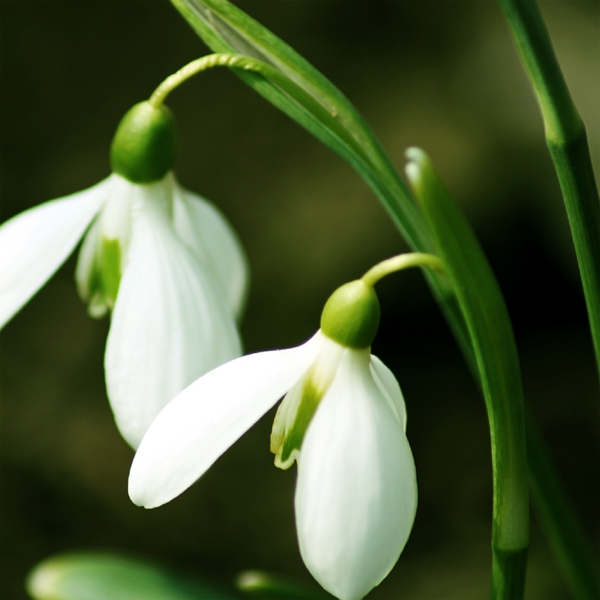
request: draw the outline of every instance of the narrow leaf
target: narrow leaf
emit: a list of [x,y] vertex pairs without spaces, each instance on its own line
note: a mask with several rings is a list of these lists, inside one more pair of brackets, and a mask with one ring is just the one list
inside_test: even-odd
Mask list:
[[273,104],[304,127],[349,163],[373,189],[413,247],[425,252],[430,246],[430,237],[411,196],[377,139],[358,111],[342,93],[320,73],[285,43],[242,11],[225,0],[172,0],[172,2],[207,45],[215,52],[241,54],[255,58],[271,66],[305,93],[302,97],[291,95],[274,82],[252,73],[237,69],[235,71],[247,84]]
[[[237,53],[258,59],[280,74],[279,81],[241,69],[234,70],[246,83],[309,131],[348,162],[373,190],[410,247],[419,252],[433,252],[433,243],[429,229],[413,198],[377,139],[358,111],[342,93],[325,77],[289,46],[267,29],[226,0],[170,0],[207,45],[216,52]],[[468,332],[453,290],[445,277],[428,271],[424,274],[469,364],[475,364]],[[294,86],[303,91],[303,97],[290,91]],[[285,91],[280,87],[288,80]]]
[[414,191],[434,235],[438,253],[452,282],[472,340],[489,419],[491,438],[494,493],[492,543],[493,563],[492,599],[514,599],[523,598],[529,531],[528,487],[523,396],[518,357],[511,323],[499,286],[483,252],[470,226],[453,202],[424,152],[414,147],[406,153],[410,161],[406,169]]

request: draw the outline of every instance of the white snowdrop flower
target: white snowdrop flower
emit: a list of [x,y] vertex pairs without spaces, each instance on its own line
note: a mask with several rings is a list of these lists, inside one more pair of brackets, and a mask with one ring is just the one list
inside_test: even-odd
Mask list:
[[199,376],[241,354],[241,344],[235,321],[243,308],[248,280],[246,257],[232,228],[215,206],[180,186],[171,171],[175,155],[174,125],[169,109],[144,102],[133,107],[121,121],[110,152],[114,173],[88,190],[42,204],[12,218],[0,227],[0,327],[4,325],[37,291],[65,261],[87,230],[76,267],[77,291],[88,304],[90,315],[98,317],[111,310],[112,316],[105,357],[107,391],[119,430],[130,445],[137,447],[149,424],[168,401]]
[[147,432],[135,456],[129,477],[129,494],[134,503],[152,509],[175,498],[202,476],[212,463],[285,394],[277,413],[270,441],[276,464],[285,469],[295,461],[299,464],[295,501],[297,531],[302,558],[315,579],[327,590],[342,600],[353,600],[361,598],[386,577],[400,556],[413,525],[417,502],[415,466],[405,433],[406,413],[403,397],[393,373],[369,351],[379,323],[379,305],[373,289],[362,281],[354,281],[337,290],[326,304],[318,333],[302,346],[286,350],[255,353],[232,361],[208,373],[189,386],[161,411]]

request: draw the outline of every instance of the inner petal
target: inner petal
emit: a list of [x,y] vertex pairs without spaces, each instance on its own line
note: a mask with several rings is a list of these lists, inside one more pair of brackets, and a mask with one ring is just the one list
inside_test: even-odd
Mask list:
[[338,366],[345,349],[319,332],[321,340],[321,347],[315,360],[306,373],[290,390],[284,398],[277,411],[272,430],[270,442],[271,452],[275,454],[275,465],[279,468],[286,470],[292,465],[299,455],[304,437],[306,431],[320,402],[334,379]]

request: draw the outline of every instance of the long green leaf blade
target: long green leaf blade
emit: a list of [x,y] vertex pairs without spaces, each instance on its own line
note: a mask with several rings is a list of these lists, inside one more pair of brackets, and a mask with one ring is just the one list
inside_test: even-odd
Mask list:
[[[373,190],[412,249],[426,253],[434,250],[429,230],[409,191],[377,139],[358,111],[332,83],[290,47],[267,29],[226,0],[170,0],[207,45],[216,52],[239,53],[255,58],[272,66],[301,89],[324,111],[333,118],[324,119],[299,98],[286,93],[275,83],[239,69],[235,71],[246,83],[304,127],[349,163]],[[462,350],[472,365],[472,351],[468,333],[455,296],[447,280],[435,273],[426,272],[425,276]]]
[[499,286],[483,252],[470,226],[453,202],[424,152],[414,147],[406,153],[410,161],[406,169],[413,189],[433,233],[438,253],[451,280],[468,327],[473,345],[487,408],[491,437],[494,492],[492,541],[493,559],[492,599],[514,600],[523,597],[529,532],[528,483],[523,395],[517,350],[511,323]]
[[[275,84],[253,74],[237,70],[237,74],[250,86],[281,110],[299,123],[349,163],[373,189],[402,231],[409,244],[414,248],[424,252],[431,249],[430,236],[409,192],[375,136],[358,111],[339,90],[295,51],[265,28],[226,0],[170,0],[203,40],[213,51],[226,53],[233,52],[253,57],[274,67],[303,90],[313,103],[311,107],[286,94]],[[317,112],[315,106],[321,107]]]

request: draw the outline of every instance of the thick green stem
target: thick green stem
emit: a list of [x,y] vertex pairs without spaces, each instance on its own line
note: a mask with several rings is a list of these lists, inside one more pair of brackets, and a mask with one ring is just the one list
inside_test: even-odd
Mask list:
[[600,201],[596,184],[584,125],[574,105],[553,49],[552,43],[535,0],[498,0],[508,22],[522,61],[535,92],[543,117],[547,142],[559,180],[572,233],[586,301],[599,374],[600,376]]
[[[507,20],[526,71],[534,90],[542,113],[547,144],[558,176],[571,229],[585,296],[598,371],[600,376],[600,203],[584,125],[572,100],[539,9],[534,0],[498,0]],[[530,464],[530,487],[537,515],[557,561],[575,597],[579,599],[600,598],[600,583],[596,563],[587,545],[579,523],[552,465],[551,457],[530,418],[528,424],[528,456]]]

